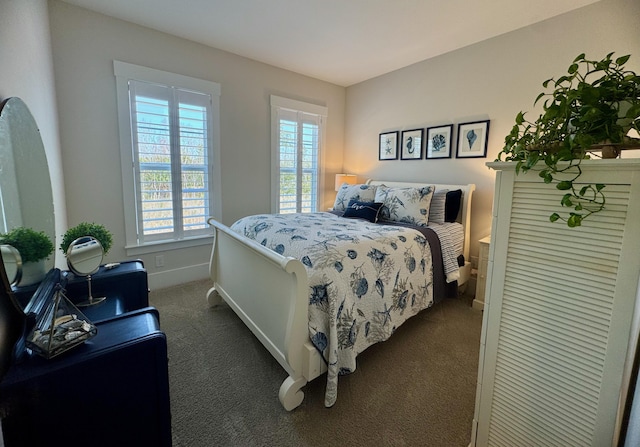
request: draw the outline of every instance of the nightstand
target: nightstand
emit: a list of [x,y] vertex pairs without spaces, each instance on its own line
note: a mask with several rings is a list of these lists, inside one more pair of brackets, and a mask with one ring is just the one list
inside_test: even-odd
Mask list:
[[475,297],[472,303],[472,307],[475,309],[484,310],[485,306],[485,298],[487,275],[488,261],[490,242],[490,235],[484,238],[479,240],[479,245],[478,268]]

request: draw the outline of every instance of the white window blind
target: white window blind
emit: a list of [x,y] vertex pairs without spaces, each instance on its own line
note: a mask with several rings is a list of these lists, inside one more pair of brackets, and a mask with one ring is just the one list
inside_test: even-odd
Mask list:
[[[123,158],[131,159],[129,169],[123,160],[123,178],[125,182],[125,204],[130,190],[133,197],[130,201],[135,211],[128,210],[127,225],[127,245],[175,241],[211,234],[205,219],[217,214],[213,208],[219,209],[219,197],[213,195],[213,183],[219,183],[219,164],[213,160],[218,159],[216,147],[218,143],[218,99],[216,92],[198,91],[191,86],[187,88],[177,85],[186,79],[188,84],[191,79],[175,75],[177,82],[172,82],[171,74],[120,63],[130,73],[125,79],[119,78],[119,88],[127,86],[127,127],[130,142],[128,150],[123,149]],[[115,64],[117,78],[120,65]],[[209,84],[216,84],[200,81],[205,87]],[[152,81],[143,78],[148,74]],[[121,106],[119,114],[125,113]],[[121,128],[124,121],[121,116]],[[121,143],[126,140],[121,136]]]
[[158,85],[133,80],[129,81],[134,154],[134,166],[137,190],[136,194],[138,221],[141,227],[139,238],[147,240],[169,237],[179,239],[207,228],[206,219],[209,214],[208,155],[208,116],[211,112],[211,100],[210,95],[182,90],[174,87]]
[[275,211],[279,213],[313,212],[318,210],[321,170],[321,153],[323,129],[327,108],[276,97],[272,97],[272,113],[274,125],[274,159],[276,184],[275,193]]

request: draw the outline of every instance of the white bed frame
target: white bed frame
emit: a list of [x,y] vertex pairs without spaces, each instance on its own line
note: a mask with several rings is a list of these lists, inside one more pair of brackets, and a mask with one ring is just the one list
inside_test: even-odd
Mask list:
[[[238,234],[211,217],[207,222],[214,228],[214,237],[210,263],[210,274],[214,286],[206,293],[209,306],[216,306],[224,300],[237,314],[286,371],[289,375],[282,384],[279,391],[279,399],[285,409],[291,411],[302,403],[304,396],[302,387],[327,370],[326,366],[321,356],[309,340],[308,331],[308,316],[309,294],[307,273],[303,264],[297,259],[282,256],[252,240]],[[462,189],[463,197],[459,221],[465,229],[464,253],[466,264],[461,270],[459,286],[467,281],[471,270],[469,259],[469,242],[471,198],[476,185],[438,185],[436,189]],[[421,187],[429,184],[369,180],[368,184],[396,187]]]

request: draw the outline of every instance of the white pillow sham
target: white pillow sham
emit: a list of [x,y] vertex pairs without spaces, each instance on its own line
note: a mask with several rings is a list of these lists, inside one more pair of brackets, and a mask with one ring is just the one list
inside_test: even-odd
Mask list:
[[428,186],[419,188],[407,187],[389,187],[381,186],[376,189],[375,202],[383,202],[379,216],[380,220],[387,220],[424,226],[428,225],[429,217],[429,210],[434,190],[434,186]]

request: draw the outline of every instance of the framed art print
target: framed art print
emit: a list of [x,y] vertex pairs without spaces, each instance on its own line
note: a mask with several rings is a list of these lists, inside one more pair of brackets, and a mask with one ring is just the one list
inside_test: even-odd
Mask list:
[[453,134],[453,124],[427,128],[426,145],[426,158],[428,159],[451,158],[451,141]]
[[398,157],[398,141],[399,131],[394,131],[392,132],[380,133],[379,138],[379,160],[396,160]]
[[418,160],[422,158],[422,142],[424,130],[422,129],[416,129],[412,130],[402,131],[402,137],[401,160]]
[[461,158],[479,158],[486,157],[487,151],[487,146],[490,120],[485,120],[476,122],[462,123],[458,125],[458,140],[456,157]]

